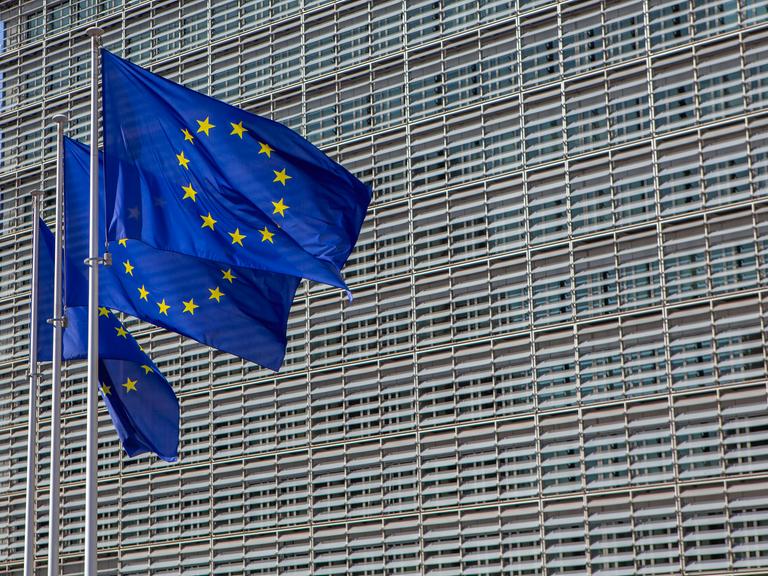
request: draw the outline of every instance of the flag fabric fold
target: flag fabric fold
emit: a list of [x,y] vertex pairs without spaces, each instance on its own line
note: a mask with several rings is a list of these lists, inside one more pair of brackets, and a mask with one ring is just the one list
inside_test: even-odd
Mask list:
[[[105,307],[118,310],[221,350],[244,358],[276,371],[280,366],[285,355],[288,315],[300,279],[296,277],[250,269],[243,269],[155,248],[138,240],[122,239],[108,243],[113,265],[100,269],[100,303]],[[88,238],[81,232],[89,227],[89,148],[66,137],[64,142],[66,243],[68,256],[76,263],[82,263],[88,254]],[[80,264],[66,278],[65,286],[68,305],[87,305],[87,266]],[[99,244],[103,255],[104,236],[103,232]],[[100,186],[102,203],[104,198],[103,180]],[[99,229],[105,230],[103,220]]]
[[103,50],[102,72],[106,191],[107,237],[111,242],[124,238],[140,240],[153,247],[207,259],[243,269],[255,269],[304,278],[347,289],[340,272],[356,242],[371,198],[371,189],[290,128],[183,87]]
[[[178,457],[179,429],[179,404],[172,387],[118,319],[106,307],[99,307],[99,369],[100,391],[124,449],[129,456],[150,452],[167,461],[176,461]],[[55,246],[54,235],[41,220],[39,239],[39,261],[38,265],[39,283],[38,305],[39,309],[38,332],[41,336],[53,332],[47,321],[53,312],[53,282]],[[62,355],[64,360],[86,359],[88,349],[88,311],[86,306],[65,306],[66,325],[63,330]],[[38,338],[38,361],[52,360],[52,337]],[[71,258],[66,258],[64,270],[65,279],[74,269]]]

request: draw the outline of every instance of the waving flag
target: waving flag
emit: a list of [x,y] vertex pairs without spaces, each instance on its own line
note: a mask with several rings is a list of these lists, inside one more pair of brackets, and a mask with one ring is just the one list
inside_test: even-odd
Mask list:
[[140,239],[149,246],[223,263],[227,267],[251,268],[310,279],[347,289],[340,272],[356,242],[371,198],[369,188],[291,129],[168,81],[108,52],[102,50],[106,189],[107,239]]
[[[287,321],[294,295],[300,280],[295,277],[249,269],[242,269],[154,248],[137,240],[121,239],[108,245],[114,264],[100,269],[100,304],[121,311],[216,348],[250,360],[273,370],[278,370],[285,354]],[[89,215],[89,149],[76,141],[64,138],[65,178],[65,212],[67,253],[73,262],[82,263],[88,254],[88,237],[81,232],[88,229]],[[87,302],[87,266],[80,264],[66,278],[67,304],[85,306]]]
[[[99,368],[100,390],[125,451],[130,456],[151,452],[166,461],[175,461],[178,456],[179,428],[179,405],[173,389],[117,318],[103,306],[99,311]],[[49,334],[53,331],[46,323],[53,310],[53,265],[55,246],[52,233],[42,221],[40,225],[38,270],[40,281],[38,330],[40,335]],[[66,326],[63,330],[63,360],[86,359],[88,347],[87,307],[80,306],[65,308]],[[50,361],[52,356],[52,342],[50,338],[41,338],[38,342],[38,361]],[[73,265],[67,264],[64,276],[69,275]]]

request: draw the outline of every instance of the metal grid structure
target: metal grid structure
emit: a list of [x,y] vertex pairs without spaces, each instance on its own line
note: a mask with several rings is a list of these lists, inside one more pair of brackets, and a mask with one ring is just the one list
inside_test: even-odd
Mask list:
[[[30,252],[30,191],[53,189],[53,113],[70,114],[70,136],[85,137],[87,126],[87,26],[98,20],[107,48],[176,81],[287,124],[305,135],[374,187],[374,199],[361,239],[345,272],[357,299],[348,306],[340,292],[317,286],[301,290],[293,307],[287,363],[278,375],[136,321],[133,330],[178,391],[182,406],[182,457],[177,465],[123,457],[106,413],[100,418],[100,564],[105,574],[536,575],[764,574],[768,568],[768,442],[766,338],[768,307],[768,0],[349,0],[173,0],[15,0],[0,2],[0,253],[0,574],[18,574],[23,545],[27,329]],[[73,363],[64,378],[61,526],[63,574],[81,573],[85,467],[84,367]],[[45,379],[40,404],[39,533],[46,534],[49,390]],[[42,537],[36,557],[44,567],[47,541]]]

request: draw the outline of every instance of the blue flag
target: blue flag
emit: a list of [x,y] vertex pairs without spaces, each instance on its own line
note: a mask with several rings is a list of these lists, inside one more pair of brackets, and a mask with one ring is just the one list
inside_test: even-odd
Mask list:
[[[100,390],[125,451],[130,456],[151,452],[166,461],[176,461],[178,456],[179,428],[179,404],[171,386],[116,317],[102,306],[99,310],[99,370]],[[45,321],[53,315],[53,265],[55,246],[53,234],[42,221],[40,225],[38,272],[39,276],[38,361],[52,360],[52,337],[41,337],[52,332],[51,326]],[[66,326],[63,330],[62,359],[67,360],[87,359],[88,341],[88,318],[86,306],[65,308]],[[68,258],[65,269],[65,277],[73,269]]]
[[151,246],[243,268],[250,268],[310,279],[347,289],[340,272],[357,240],[372,195],[369,188],[291,129],[168,81],[102,49],[102,77],[108,240],[139,239]]
[[[292,276],[222,265],[206,260],[153,248],[138,240],[121,239],[108,245],[114,264],[101,268],[99,301],[104,306],[121,311],[221,350],[247,359],[273,370],[278,370],[285,354],[288,317],[299,279]],[[65,137],[65,210],[67,255],[78,265],[66,278],[67,304],[73,305],[87,305],[87,267],[82,263],[88,254],[88,238],[81,232],[89,227],[89,148]],[[104,235],[98,245],[103,246]]]

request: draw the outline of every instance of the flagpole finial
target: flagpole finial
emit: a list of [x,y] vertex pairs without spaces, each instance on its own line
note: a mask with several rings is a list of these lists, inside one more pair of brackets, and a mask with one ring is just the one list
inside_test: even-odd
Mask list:
[[87,29],[86,32],[87,35],[93,38],[98,38],[102,36],[104,32],[105,31],[101,28],[97,26],[94,26]]
[[68,122],[68,116],[65,114],[61,113],[57,113],[52,116],[51,120],[55,123],[63,126],[67,124]]

